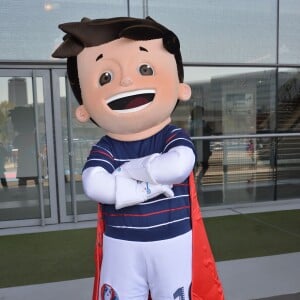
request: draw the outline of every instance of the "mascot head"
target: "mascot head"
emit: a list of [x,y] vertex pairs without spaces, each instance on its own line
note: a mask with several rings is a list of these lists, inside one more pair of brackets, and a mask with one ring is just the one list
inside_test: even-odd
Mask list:
[[183,83],[183,68],[179,40],[175,34],[149,17],[142,19],[122,17],[118,18],[89,20],[85,18],[80,22],[74,22],[62,24],[58,27],[65,32],[64,41],[53,54],[53,57],[62,58],[67,58],[68,75],[72,89],[80,105],[76,111],[76,116],[79,121],[84,122],[90,119],[105,130],[107,134],[113,138],[126,141],[144,139],[158,132],[171,121],[171,115],[178,101],[186,101],[191,97],[191,90],[188,84]]

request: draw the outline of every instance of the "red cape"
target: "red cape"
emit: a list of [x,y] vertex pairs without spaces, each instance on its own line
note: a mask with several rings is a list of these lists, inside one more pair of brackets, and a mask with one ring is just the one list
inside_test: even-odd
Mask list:
[[[207,236],[201,213],[196,190],[193,173],[189,177],[189,181],[191,204],[192,230],[192,275],[191,298],[193,300],[224,300],[224,295],[221,283],[218,277],[215,261],[211,249]],[[95,272],[93,296],[92,300],[100,300],[99,297],[100,272],[102,260],[102,242],[104,229],[104,225],[102,215],[101,205],[99,205],[98,213],[97,232],[95,254]]]

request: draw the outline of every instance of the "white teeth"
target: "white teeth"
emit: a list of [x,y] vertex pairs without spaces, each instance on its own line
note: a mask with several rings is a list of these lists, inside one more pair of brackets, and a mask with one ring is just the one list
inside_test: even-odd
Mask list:
[[149,93],[155,93],[155,90],[153,89],[145,89],[141,90],[138,90],[130,91],[122,93],[117,94],[107,99],[106,102],[108,104],[121,98],[137,95]]

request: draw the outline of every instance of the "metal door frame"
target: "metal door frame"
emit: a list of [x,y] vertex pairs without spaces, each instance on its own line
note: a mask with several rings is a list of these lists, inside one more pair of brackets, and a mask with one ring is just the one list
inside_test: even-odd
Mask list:
[[[37,93],[36,78],[42,78],[43,82],[44,110],[46,136],[48,172],[50,205],[51,217],[47,218],[45,216],[45,211],[43,193],[43,181],[41,171],[41,166],[40,157],[37,158],[38,172],[39,204],[40,204],[40,218],[19,220],[0,221],[0,228],[31,226],[43,226],[47,224],[58,224],[57,204],[56,181],[56,177],[54,149],[53,129],[51,97],[50,78],[50,74],[49,70],[43,69],[36,69],[32,68],[24,69],[20,69],[16,68],[0,69],[0,77],[32,77],[33,104],[35,115],[35,124],[37,121]],[[35,146],[39,147],[39,137],[37,131],[36,135],[37,145]]]

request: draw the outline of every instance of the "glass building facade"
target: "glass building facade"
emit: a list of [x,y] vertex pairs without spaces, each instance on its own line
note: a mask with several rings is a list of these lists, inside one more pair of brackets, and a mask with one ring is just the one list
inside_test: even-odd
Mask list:
[[96,220],[96,204],[85,197],[81,182],[81,170],[92,144],[98,141],[104,132],[91,123],[79,124],[74,117],[74,111],[77,105],[66,78],[66,62],[51,58],[51,53],[60,44],[63,34],[57,26],[61,23],[79,20],[83,17],[102,18],[121,16],[144,17],[148,15],[172,29],[180,38],[185,71],[185,81],[191,85],[193,93],[190,101],[178,106],[173,115],[173,122],[187,130],[194,141],[198,154],[194,172],[196,180],[201,207],[232,207],[244,205],[258,205],[263,202],[271,205],[276,201],[299,200],[300,189],[300,2],[296,0],[189,0],[185,1],[137,0],[29,0],[25,1],[9,0],[0,0],[0,164],[0,228],[54,224],[92,220]]

